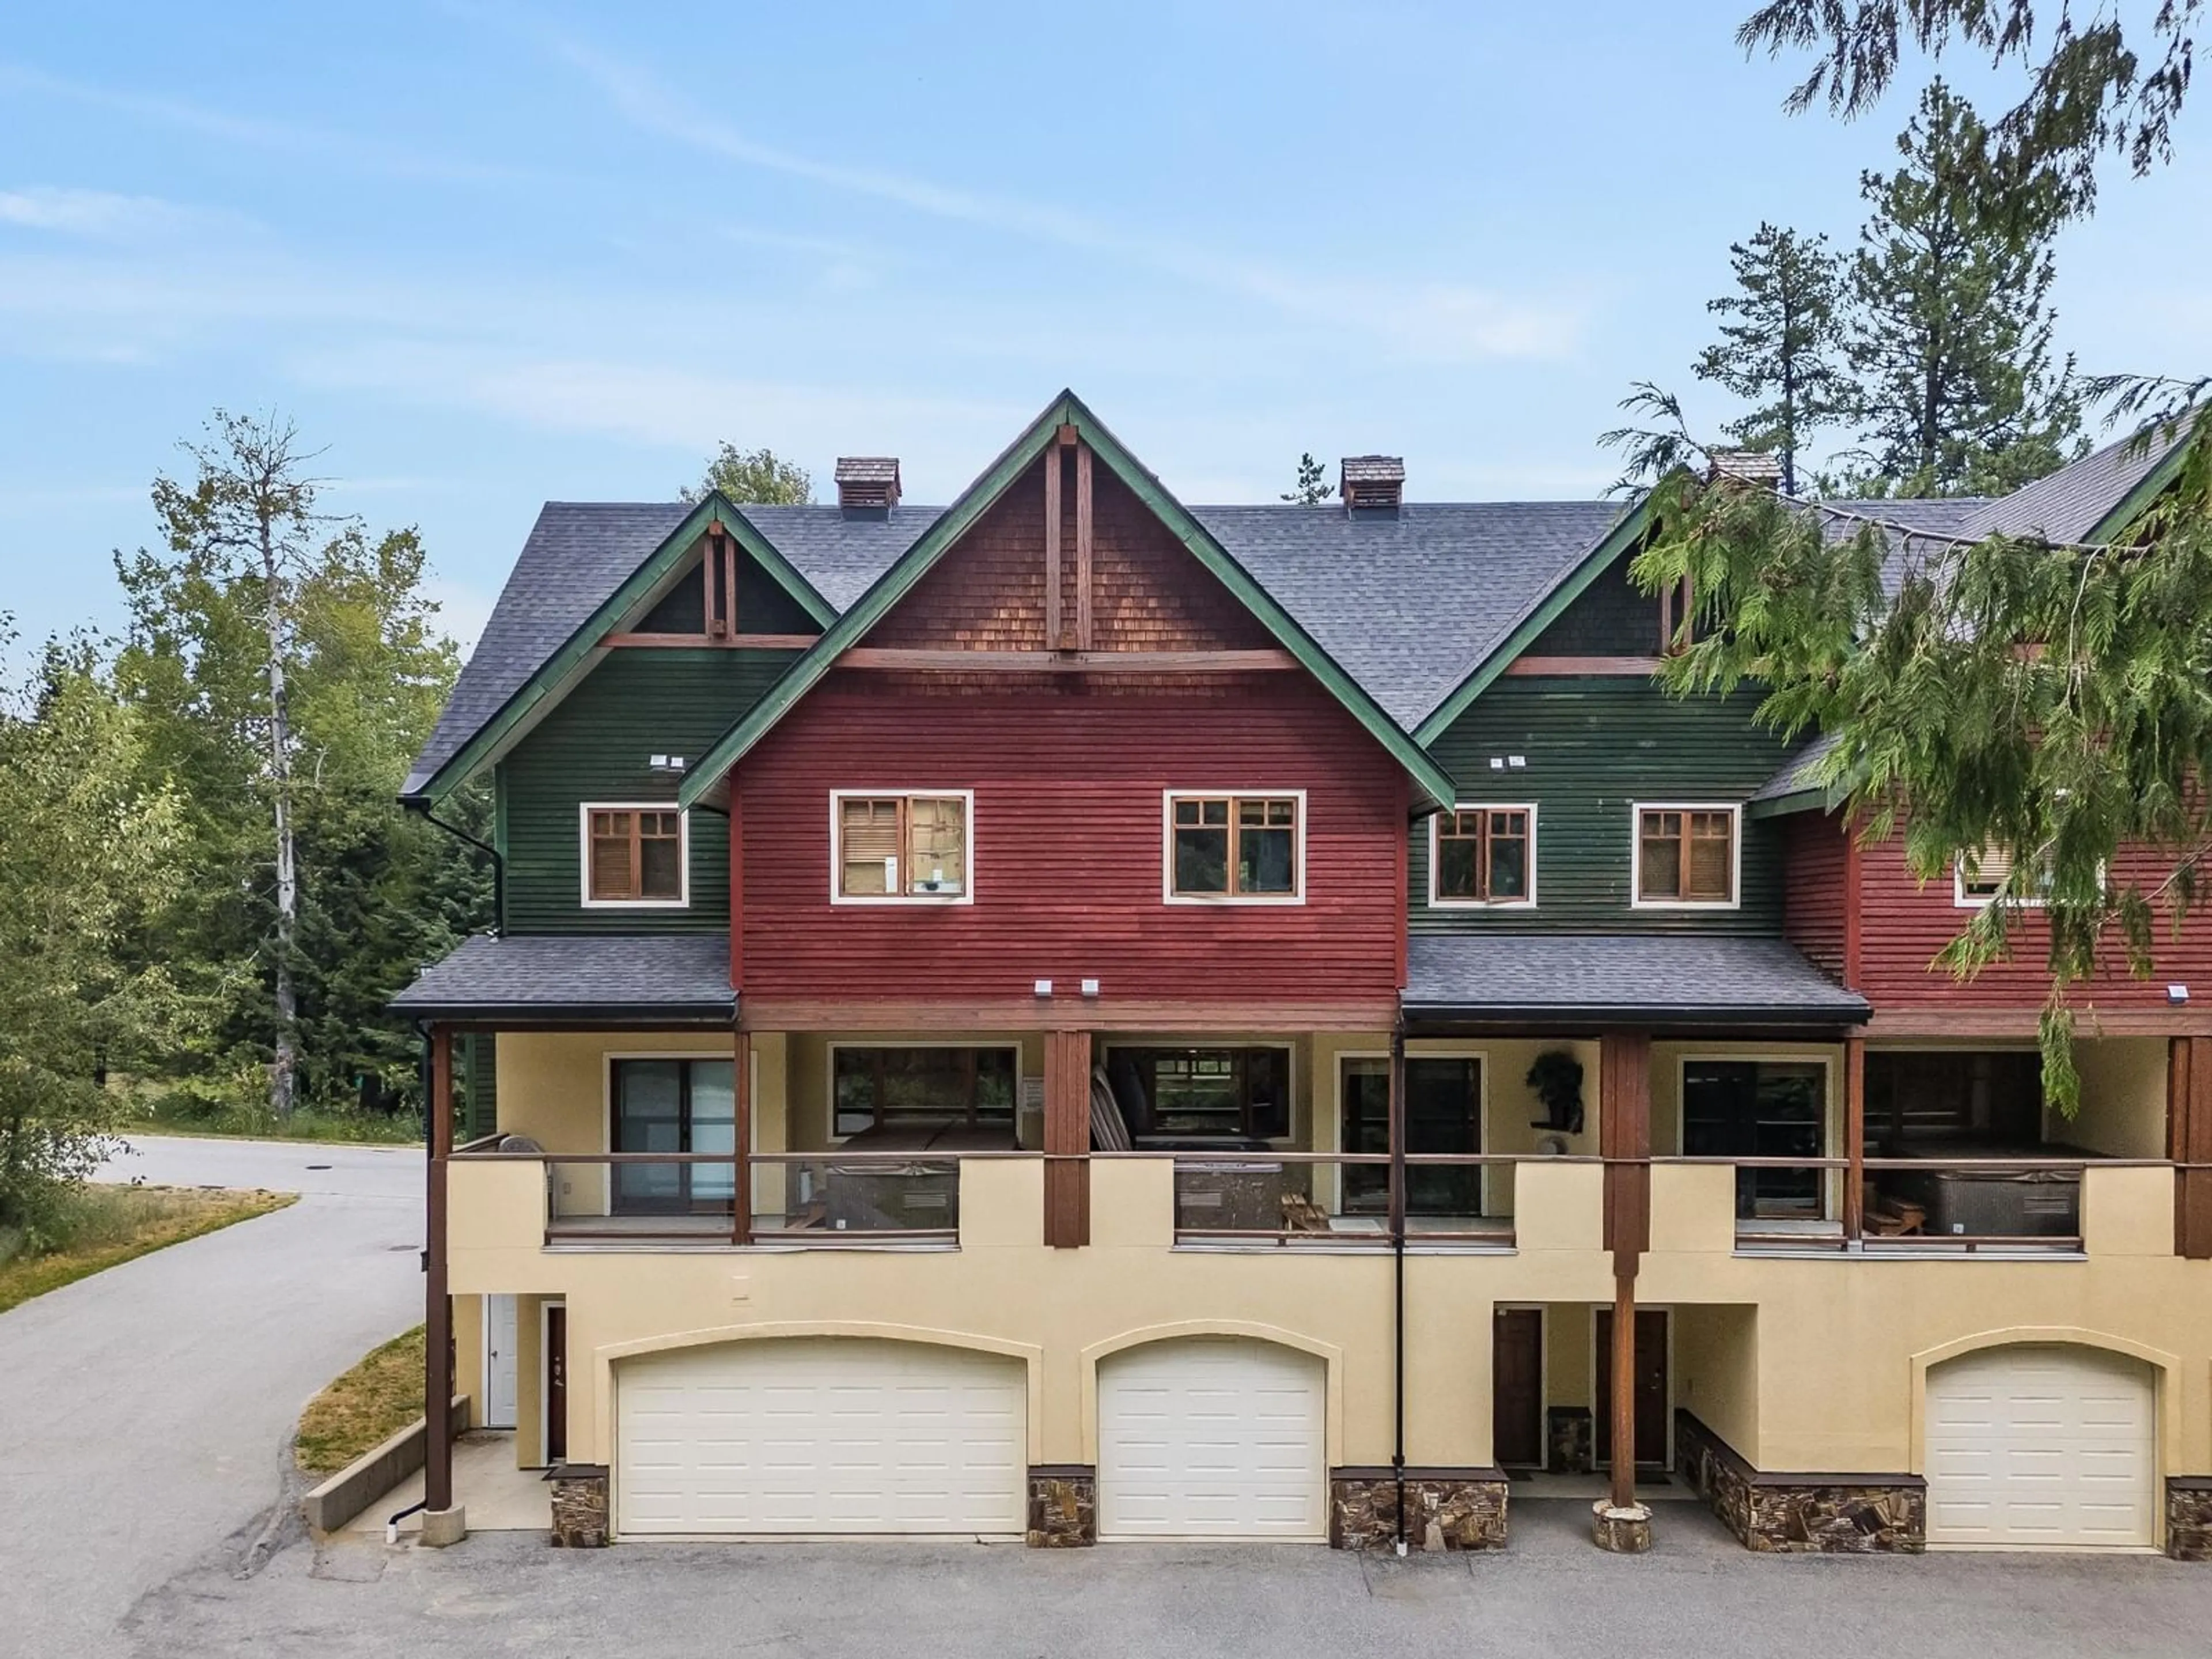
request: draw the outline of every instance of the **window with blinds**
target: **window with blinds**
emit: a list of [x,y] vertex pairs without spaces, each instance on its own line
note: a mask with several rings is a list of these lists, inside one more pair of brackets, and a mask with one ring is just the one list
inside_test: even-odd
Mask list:
[[969,826],[973,794],[957,793],[835,794],[832,811],[834,897],[855,900],[963,900],[969,896]]
[[1735,902],[1737,810],[1735,806],[1659,806],[1638,807],[1634,902],[1643,905],[1730,905]]
[[652,805],[586,805],[584,810],[584,901],[590,905],[629,904],[681,905],[687,901],[684,815],[672,808]]
[[1437,814],[1432,821],[1431,902],[1442,904],[1519,905],[1534,902],[1534,809],[1531,806],[1463,806]]
[[[1992,844],[1978,849],[1961,851],[1954,859],[1954,902],[1961,907],[1979,908],[1990,904],[2003,895],[2018,861],[2013,849]],[[2033,890],[2019,897],[2015,902],[2031,906],[2043,903],[2043,891],[2051,878],[2046,866],[2033,884]]]

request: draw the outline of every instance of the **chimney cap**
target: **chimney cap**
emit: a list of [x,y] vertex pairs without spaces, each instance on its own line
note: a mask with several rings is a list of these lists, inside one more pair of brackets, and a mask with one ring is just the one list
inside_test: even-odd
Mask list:
[[899,462],[896,457],[873,456],[845,456],[837,458],[834,472],[840,507],[848,511],[884,512],[899,502],[901,489]]
[[1343,457],[1340,463],[1340,496],[1347,511],[1398,508],[1401,503],[1405,469],[1402,457],[1376,454]]
[[1771,452],[1741,449],[1709,451],[1709,483],[1724,477],[1743,483],[1778,488],[1782,477],[1781,458]]

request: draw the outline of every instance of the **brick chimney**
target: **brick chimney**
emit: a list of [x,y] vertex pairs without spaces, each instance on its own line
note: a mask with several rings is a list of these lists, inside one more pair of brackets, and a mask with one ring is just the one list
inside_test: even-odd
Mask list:
[[834,473],[840,507],[848,513],[863,512],[883,513],[897,505],[901,493],[899,463],[895,457],[838,457]]
[[1378,509],[1395,511],[1401,505],[1405,471],[1402,457],[1372,455],[1343,457],[1340,465],[1340,496],[1347,510],[1355,512]]

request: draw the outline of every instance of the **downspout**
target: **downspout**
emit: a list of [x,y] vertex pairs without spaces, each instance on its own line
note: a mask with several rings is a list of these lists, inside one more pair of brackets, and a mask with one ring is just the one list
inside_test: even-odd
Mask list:
[[1390,1227],[1394,1264],[1394,1443],[1392,1462],[1395,1487],[1395,1549],[1398,1557],[1407,1556],[1405,1423],[1406,1407],[1405,1322],[1406,1179],[1404,1089],[1405,1085],[1405,1039],[1402,1013],[1393,1025],[1389,1065]]
[[495,875],[495,931],[504,932],[507,873],[505,857],[496,847],[435,816],[429,802],[417,798],[403,798],[402,805],[422,817],[428,823],[491,858]]

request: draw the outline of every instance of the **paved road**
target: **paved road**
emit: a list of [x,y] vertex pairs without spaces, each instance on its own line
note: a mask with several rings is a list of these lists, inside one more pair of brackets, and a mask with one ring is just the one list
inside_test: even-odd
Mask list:
[[288,1549],[258,1578],[239,1583],[213,1564],[148,1599],[133,1624],[141,1655],[261,1653],[315,1659],[387,1659],[393,1654],[715,1656],[871,1659],[911,1654],[1071,1659],[1328,1659],[1328,1656],[1694,1656],[1696,1659],[1778,1659],[1778,1655],[1910,1656],[1910,1659],[2063,1659],[2203,1656],[2212,1617],[2212,1568],[2140,1557],[1784,1558],[1746,1553],[1699,1506],[1663,1505],[1654,1553],[1640,1559],[1605,1556],[1587,1541],[1588,1505],[1556,1498],[1515,1505],[1513,1547],[1499,1554],[1395,1560],[1286,1547],[1110,1547],[1070,1552],[933,1545],[629,1546],[603,1552],[559,1552],[521,1534],[480,1534],[445,1553],[364,1542]]
[[277,1496],[284,1443],[305,1401],[368,1347],[420,1320],[422,1159],[419,1150],[141,1137],[100,1178],[298,1190],[301,1200],[285,1210],[149,1255],[0,1314],[0,1652],[13,1659],[100,1659],[132,1650],[120,1626],[142,1598],[187,1570],[234,1559]]

